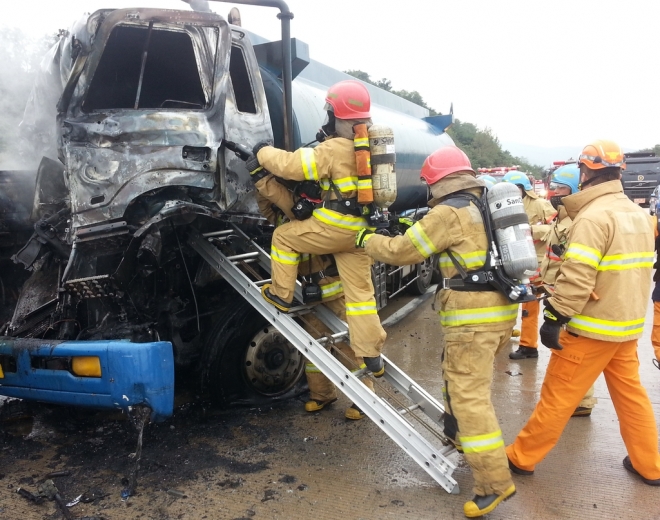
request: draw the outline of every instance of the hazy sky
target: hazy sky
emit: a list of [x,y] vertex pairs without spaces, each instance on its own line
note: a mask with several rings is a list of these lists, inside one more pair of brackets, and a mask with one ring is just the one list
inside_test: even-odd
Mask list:
[[[502,142],[544,147],[581,146],[596,138],[612,139],[633,150],[660,144],[660,0],[556,0],[544,2],[525,0],[325,0],[288,0],[288,4],[295,16],[291,34],[309,44],[311,57],[339,69],[362,69],[376,79],[387,77],[396,89],[419,90],[429,105],[444,113],[453,101],[457,118],[491,129]],[[68,27],[81,13],[103,7],[155,7],[189,9],[188,5],[178,0],[29,0],[25,2],[0,1],[0,22],[36,35]],[[279,39],[279,22],[276,9],[239,6],[245,27],[271,39]],[[233,3],[211,2],[212,10],[226,16]]]

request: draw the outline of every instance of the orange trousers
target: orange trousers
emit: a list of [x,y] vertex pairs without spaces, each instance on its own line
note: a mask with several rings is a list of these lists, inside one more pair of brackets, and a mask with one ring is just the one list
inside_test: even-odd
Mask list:
[[651,338],[652,345],[654,349],[656,359],[660,362],[660,302],[654,302],[654,311],[652,331]]
[[539,300],[534,300],[534,301],[523,303],[521,307],[523,312],[521,328],[521,334],[519,344],[530,348],[538,348],[539,326],[539,317],[540,305]]
[[609,342],[570,335],[562,330],[559,343],[565,348],[561,351],[553,350],[541,391],[540,399],[532,415],[513,443],[506,448],[507,455],[513,464],[522,469],[531,471],[554,447],[577,405],[598,376],[603,373],[619,420],[620,432],[634,468],[646,479],[660,479],[660,455],[658,451],[658,432],[650,400],[640,381],[637,351],[637,340],[618,342]]

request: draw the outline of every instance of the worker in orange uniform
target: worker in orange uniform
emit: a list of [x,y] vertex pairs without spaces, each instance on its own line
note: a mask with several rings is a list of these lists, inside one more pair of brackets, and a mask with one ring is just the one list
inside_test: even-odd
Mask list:
[[[544,233],[544,229],[539,227],[550,223],[555,217],[557,212],[547,200],[539,197],[533,190],[530,180],[523,172],[511,171],[504,176],[502,181],[517,185],[522,193],[524,208],[532,228],[532,232],[539,265],[543,262],[546,252],[546,245],[540,238]],[[516,351],[509,354],[509,359],[538,358],[538,338],[540,305],[538,300],[522,303],[522,320],[519,347]],[[533,283],[540,284],[540,278],[536,276],[531,278]]]
[[[319,284],[323,303],[342,321],[346,321],[345,306],[343,289],[332,255],[314,255],[302,254],[298,269],[299,274],[311,282]],[[294,221],[299,213],[295,213],[291,210],[303,197],[294,202],[294,193],[265,170],[251,177],[257,190],[257,202],[261,213],[271,224],[278,226],[288,221]],[[304,405],[306,412],[318,412],[337,400],[337,391],[331,381],[310,361],[306,359],[305,372],[311,398]],[[339,342],[334,345],[335,353],[340,361],[350,370],[354,372],[364,367],[363,360],[356,357],[353,351],[347,343]],[[333,333],[319,320],[310,313],[303,318],[305,330],[314,337],[327,336]],[[345,412],[345,418],[353,420],[364,419],[364,414],[356,406],[352,405]],[[361,380],[369,389],[374,390],[373,382],[366,377]]]
[[[580,172],[576,163],[562,166],[553,172],[549,191],[553,194],[549,200],[558,214],[549,226],[537,226],[542,233],[541,241],[547,244],[546,254],[540,268],[540,277],[544,287],[551,291],[555,283],[562,261],[562,257],[567,247],[569,232],[573,222],[563,204],[563,197],[579,192]],[[573,413],[571,417],[589,417],[598,400],[594,396],[595,388],[593,384],[587,392]]]
[[[654,313],[651,340],[655,356],[653,363],[660,370],[660,256],[659,256],[656,262],[653,266],[656,270],[653,276],[653,280],[656,284],[652,293],[652,298],[654,309]],[[656,230],[655,247],[656,253],[660,254],[660,217],[656,225]],[[658,216],[656,212],[656,219]]]
[[[580,400],[599,375],[603,372],[619,421],[620,429],[628,454],[623,461],[624,467],[650,485],[660,486],[660,454],[658,450],[658,432],[651,403],[640,381],[637,341],[642,334],[650,289],[655,225],[646,212],[633,203],[623,192],[620,174],[624,164],[624,154],[615,142],[600,140],[586,146],[579,157],[582,190],[563,199],[568,214],[573,220],[569,242],[556,282],[554,295],[546,301],[543,325],[540,332],[541,342],[553,350],[541,391],[540,399],[530,419],[507,450],[511,471],[523,475],[532,475],[535,467],[555,445]],[[635,290],[634,298],[628,297],[632,286]],[[595,292],[599,299],[589,297]]]
[[481,197],[485,187],[483,181],[477,179],[467,156],[455,146],[447,146],[431,154],[422,165],[421,176],[430,187],[433,198],[429,203],[430,212],[400,236],[388,237],[375,234],[366,229],[359,232],[355,241],[374,259],[396,265],[413,265],[440,252],[440,267],[445,283],[453,288],[440,290],[436,296],[444,338],[442,366],[446,397],[445,434],[460,445],[474,476],[474,498],[463,505],[466,517],[477,517],[490,512],[501,502],[516,493],[507,464],[502,434],[491,400],[494,356],[507,346],[519,307],[489,285],[464,283],[451,261],[450,253],[468,274],[484,266],[489,244],[479,209],[465,197],[465,193]]
[[356,355],[363,358],[368,369],[377,377],[383,376],[385,368],[380,353],[386,337],[378,316],[371,275],[371,260],[362,249],[355,249],[354,234],[368,225],[361,206],[357,201],[358,189],[372,189],[371,180],[358,182],[353,124],[371,124],[370,97],[365,85],[355,80],[345,80],[334,85],[327,91],[326,102],[327,119],[323,127],[326,138],[315,148],[302,148],[292,153],[262,144],[255,146],[255,155],[247,161],[248,170],[254,175],[262,168],[281,178],[298,181],[311,180],[321,182],[323,203],[313,211],[312,217],[287,223],[277,228],[273,235],[271,251],[272,283],[262,286],[263,298],[283,312],[288,312],[292,306],[295,284],[301,252],[317,255],[333,254],[344,289],[351,345]]

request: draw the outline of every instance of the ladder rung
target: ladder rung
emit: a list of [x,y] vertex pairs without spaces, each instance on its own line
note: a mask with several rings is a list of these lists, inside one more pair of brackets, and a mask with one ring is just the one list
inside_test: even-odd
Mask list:
[[420,408],[420,405],[416,403],[408,407],[397,410],[400,415],[404,415],[410,412]]
[[266,284],[271,283],[272,283],[272,279],[267,279],[263,280],[259,280],[254,282],[254,285],[258,287],[260,287]]
[[249,253],[237,254],[239,255],[228,256],[227,259],[233,262],[257,257],[260,254],[257,252],[247,252]]
[[202,235],[206,238],[214,237],[225,236],[229,235],[235,232],[233,229],[227,229],[229,230],[224,230],[220,231],[205,233]]
[[332,340],[332,342],[334,342],[340,339],[344,339],[345,338],[349,335],[348,331],[342,331],[344,332],[339,332],[326,337],[323,337],[316,340],[319,344],[325,345],[328,341]]

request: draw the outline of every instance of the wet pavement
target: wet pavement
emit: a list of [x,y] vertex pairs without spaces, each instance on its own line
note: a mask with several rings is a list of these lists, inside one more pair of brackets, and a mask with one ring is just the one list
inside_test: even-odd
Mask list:
[[[52,478],[66,503],[82,495],[80,503],[70,508],[72,518],[135,519],[365,519],[408,518],[413,519],[464,518],[461,505],[472,497],[470,472],[463,461],[453,475],[460,485],[460,495],[448,495],[368,419],[350,423],[342,417],[349,402],[343,397],[329,409],[310,415],[302,411],[303,398],[266,408],[217,411],[193,400],[179,406],[172,420],[146,428],[137,495],[122,501],[121,494],[131,470],[138,432],[119,414],[96,413],[12,402],[14,421],[0,423],[0,518],[11,520],[51,519],[64,518],[54,502],[46,501],[38,505],[15,493],[20,486],[34,493],[49,472],[68,470],[71,474]],[[597,406],[590,418],[572,418],[557,446],[529,477],[513,477],[519,492],[484,519],[660,519],[660,489],[648,486],[624,470],[621,462],[626,453],[603,376],[596,383]],[[440,356],[440,330],[437,317],[427,300],[412,314],[391,327],[385,353],[432,394],[441,397]],[[538,397],[550,353],[542,346],[538,360],[509,361],[506,350],[496,358],[493,390],[495,406],[506,442],[510,443],[529,416]],[[660,419],[660,372],[651,363],[653,353],[649,338],[652,318],[650,306],[646,330],[639,349],[642,380]],[[2,417],[10,416],[6,403]]]

